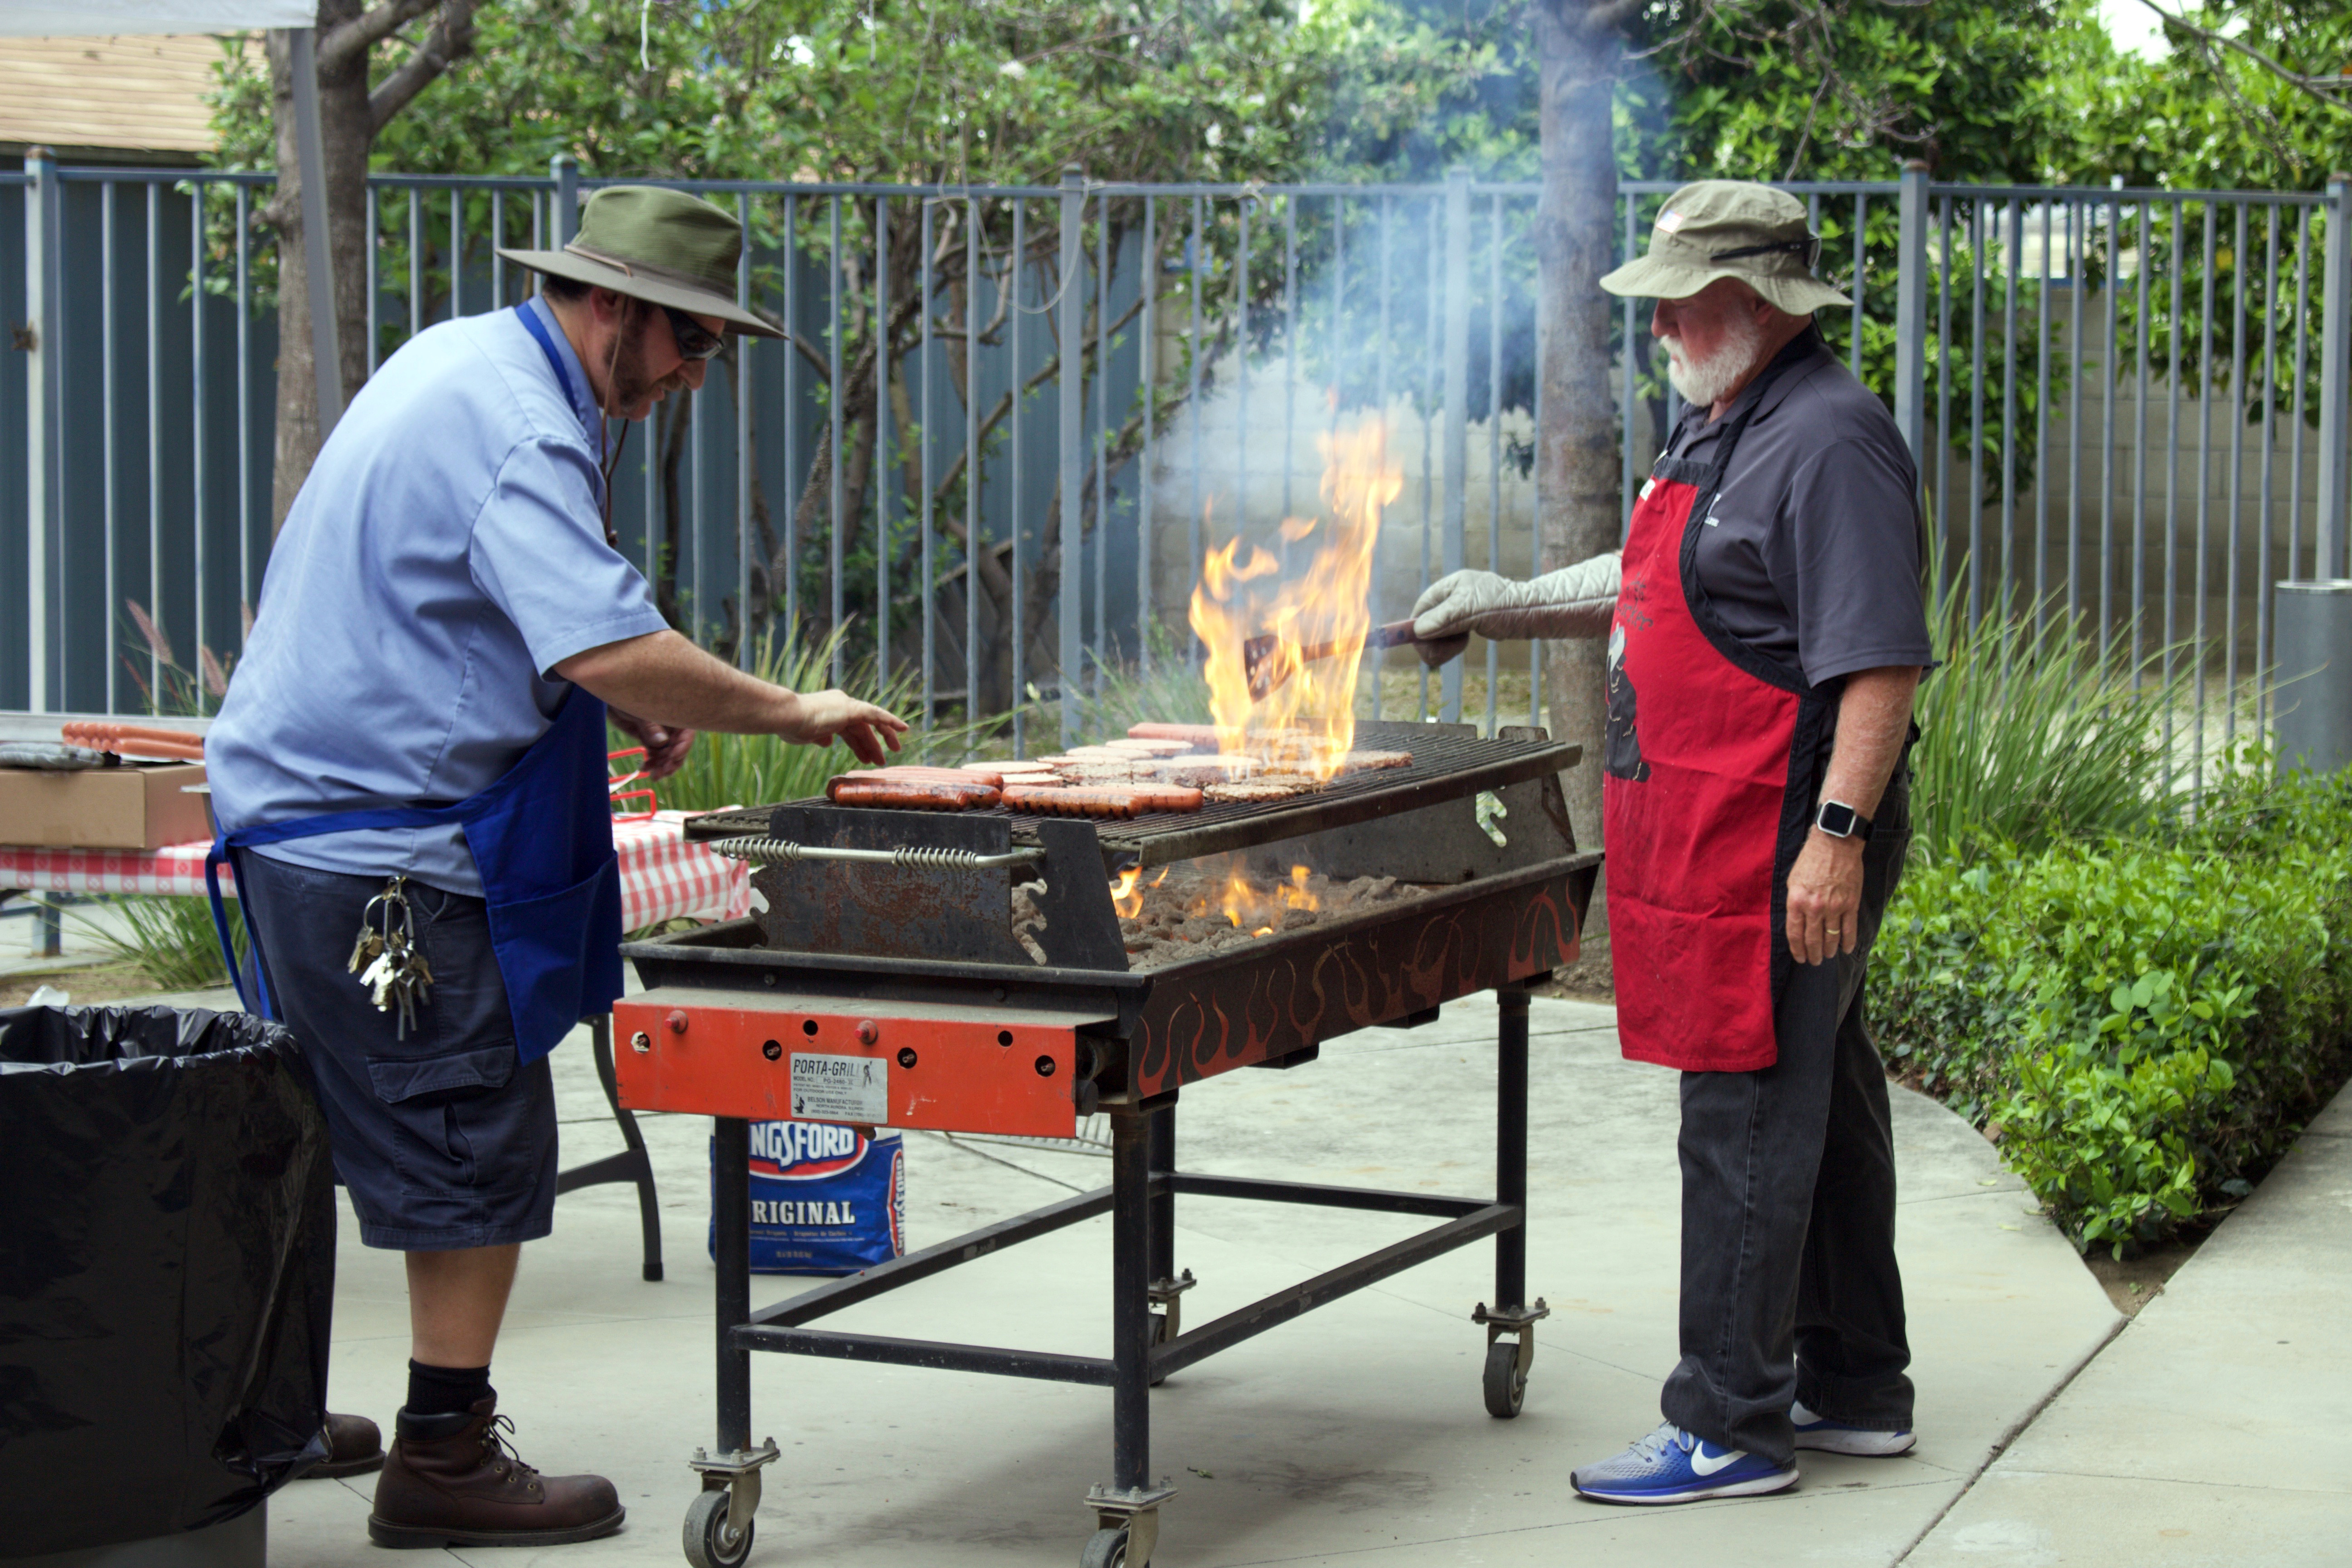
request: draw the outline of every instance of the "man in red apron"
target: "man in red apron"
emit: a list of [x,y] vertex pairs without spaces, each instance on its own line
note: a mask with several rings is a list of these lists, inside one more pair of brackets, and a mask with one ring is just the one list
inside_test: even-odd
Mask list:
[[1681,1357],[1661,1394],[1664,1424],[1621,1454],[1573,1472],[1577,1490],[1601,1501],[1655,1504],[1777,1491],[1797,1481],[1796,1448],[1887,1457],[1911,1449],[1912,1385],[1894,1236],[1895,1190],[1885,1077],[1864,1022],[1866,959],[1909,841],[1906,752],[1915,686],[1931,659],[1920,576],[1920,524],[1913,459],[1884,405],[1825,347],[1810,312],[1847,300],[1811,275],[1817,247],[1801,202],[1761,185],[1710,180],[1677,190],[1659,214],[1648,255],[1601,280],[1612,293],[1656,299],[1653,327],[1685,407],[1631,518],[1624,550],[1524,584],[1464,572],[1432,585],[1415,607],[1426,657],[1451,658],[1475,631],[1489,637],[1607,636],[1608,718],[1602,750],[1608,913],[1621,1041],[1627,1057],[1681,1070]]
[[517,308],[440,323],[402,346],[362,387],[320,453],[274,547],[256,624],[205,748],[219,836],[207,869],[232,863],[255,954],[248,1006],[285,1020],[304,1047],[363,1244],[405,1253],[411,1339],[406,1393],[388,1456],[376,1459],[372,1424],[331,1416],[327,1459],[339,1473],[381,1463],[369,1536],[386,1547],[533,1546],[591,1540],[620,1530],[625,1510],[601,1476],[542,1476],[509,1448],[488,1373],[523,1243],[550,1233],[557,1173],[555,1108],[547,1053],[621,994],[621,907],[606,788],[606,718],[646,742],[654,776],[676,771],[698,729],[777,735],[880,761],[904,723],[839,691],[799,695],[738,671],[670,629],[609,531],[610,418],[643,420],[669,391],[698,387],[726,330],[782,335],[732,302],[742,235],[734,216],[692,195],[647,186],[598,191],[563,250],[499,253],[546,276],[541,292]]

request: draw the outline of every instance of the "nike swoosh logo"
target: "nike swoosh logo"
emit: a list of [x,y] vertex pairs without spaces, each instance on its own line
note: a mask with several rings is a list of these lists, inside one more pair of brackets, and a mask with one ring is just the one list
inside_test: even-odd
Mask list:
[[1710,1477],[1728,1467],[1743,1456],[1744,1451],[1737,1450],[1727,1451],[1719,1456],[1709,1457],[1705,1442],[1701,1442],[1691,1450],[1689,1458],[1695,1474],[1701,1478]]

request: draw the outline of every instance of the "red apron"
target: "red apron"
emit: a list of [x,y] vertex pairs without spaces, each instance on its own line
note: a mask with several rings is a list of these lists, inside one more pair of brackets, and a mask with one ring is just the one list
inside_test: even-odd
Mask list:
[[1834,695],[1728,634],[1707,603],[1694,570],[1699,534],[1757,400],[1727,428],[1713,463],[1662,456],[1632,514],[1609,649],[1603,794],[1608,916],[1620,1037],[1625,1057],[1689,1071],[1754,1071],[1776,1061],[1775,1004],[1793,963],[1784,935],[1786,876],[1806,837],[1834,714]]

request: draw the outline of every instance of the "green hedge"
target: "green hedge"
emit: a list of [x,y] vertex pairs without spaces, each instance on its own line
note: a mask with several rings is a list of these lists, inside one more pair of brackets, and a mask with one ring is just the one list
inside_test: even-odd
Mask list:
[[2352,998],[2352,780],[2303,776],[2274,783],[2258,764],[2210,791],[2193,820],[2094,842],[2065,842],[2031,854],[1999,850],[1910,868],[1877,943],[1872,1020],[1887,1062],[1996,1136],[2005,1157],[2081,1247],[2157,1241],[2242,1197],[2343,1076],[2346,1010]]

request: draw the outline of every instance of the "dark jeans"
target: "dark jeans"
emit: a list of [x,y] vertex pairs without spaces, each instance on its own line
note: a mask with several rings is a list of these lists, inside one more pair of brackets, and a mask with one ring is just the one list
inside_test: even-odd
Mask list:
[[404,1038],[390,1014],[378,1013],[347,964],[363,910],[384,879],[350,876],[276,861],[250,850],[239,858],[240,899],[264,954],[273,1002],[312,1064],[338,1173],[349,1191],[365,1246],[410,1251],[462,1249],[530,1241],[551,1233],[557,1172],[557,1125],[549,1062],[520,1063],[483,900],[410,883],[415,939],[434,974],[432,992]]
[[1910,842],[1907,769],[1897,769],[1866,849],[1856,951],[1823,966],[1797,965],[1775,1013],[1779,1058],[1771,1068],[1747,1073],[1684,1073],[1679,1156],[1683,1180],[1680,1358],[1661,1395],[1665,1418],[1709,1440],[1785,1464],[1794,1456],[1790,1404],[1869,1429],[1907,1430],[1913,1408],[1903,1293],[1894,1249],[1896,1189],[1885,1075],[1865,1021],[1866,962]]

